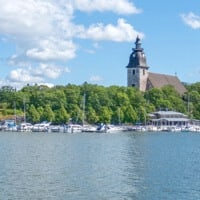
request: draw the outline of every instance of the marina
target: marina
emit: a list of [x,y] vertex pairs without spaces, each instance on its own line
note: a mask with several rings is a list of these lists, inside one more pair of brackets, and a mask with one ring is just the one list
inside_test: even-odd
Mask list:
[[141,125],[116,125],[108,124],[90,125],[71,124],[65,125],[50,125],[52,124],[45,122],[41,122],[43,123],[38,123],[33,125],[30,123],[22,123],[18,125],[5,125],[0,126],[0,132],[21,132],[25,133],[36,132],[57,133],[72,133],[70,134],[79,133],[109,133],[130,132],[181,132],[191,132],[200,133],[200,126],[198,125],[189,124],[181,126],[170,125],[145,125],[147,126]]

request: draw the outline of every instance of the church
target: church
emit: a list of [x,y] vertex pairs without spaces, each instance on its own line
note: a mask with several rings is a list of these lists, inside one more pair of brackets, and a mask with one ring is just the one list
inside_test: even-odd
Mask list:
[[135,48],[131,49],[134,51],[130,54],[129,62],[127,66],[126,65],[127,71],[127,85],[130,87],[137,87],[139,90],[144,92],[152,88],[162,88],[163,86],[170,85],[174,87],[180,95],[182,95],[187,91],[183,84],[180,81],[177,76],[162,74],[154,73],[147,71],[149,70],[149,66],[147,64],[146,57],[143,49],[141,46],[141,41],[139,37],[137,37],[135,43]]

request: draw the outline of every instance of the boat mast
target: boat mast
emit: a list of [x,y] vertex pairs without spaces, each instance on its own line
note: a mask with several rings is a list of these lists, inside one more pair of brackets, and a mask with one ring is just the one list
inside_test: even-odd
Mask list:
[[119,106],[118,111],[118,122],[119,126],[121,123],[121,119],[119,118],[121,118],[120,114],[121,110]]
[[83,99],[83,115],[82,122],[84,126],[85,120],[85,104],[86,94],[84,92]]
[[26,124],[26,107],[25,102],[26,104],[25,100],[25,96],[23,99],[24,111],[24,121]]
[[16,117],[17,119],[16,114],[16,101],[14,101],[14,115],[15,125],[17,120]]
[[188,115],[190,115],[190,96],[188,92],[188,100],[187,105],[188,103],[187,107],[188,105]]

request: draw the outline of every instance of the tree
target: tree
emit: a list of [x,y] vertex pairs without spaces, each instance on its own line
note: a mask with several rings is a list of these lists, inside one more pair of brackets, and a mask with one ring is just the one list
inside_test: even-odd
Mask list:
[[136,112],[131,105],[130,105],[126,107],[124,111],[124,121],[128,123],[134,123],[138,121],[138,117]]
[[70,116],[65,109],[63,105],[62,104],[61,108],[55,111],[55,117],[54,122],[59,123],[65,124],[65,123],[69,121],[70,117]]
[[94,109],[91,107],[90,106],[87,110],[86,117],[87,122],[93,124],[97,123],[99,120],[99,118],[96,113],[95,109]]
[[49,104],[48,104],[44,107],[44,111],[43,114],[41,118],[43,121],[46,121],[50,122],[54,121],[55,117],[54,113],[51,108]]
[[106,123],[110,123],[111,119],[111,113],[109,109],[105,106],[104,105],[101,109],[101,113],[99,113],[99,122]]
[[34,123],[36,123],[40,121],[40,116],[36,109],[34,105],[31,105],[28,110],[27,114],[27,118],[29,122],[30,121]]
[[162,90],[157,88],[154,88],[150,90],[145,92],[145,97],[148,103],[152,104],[154,105],[156,109],[161,109],[160,101],[163,99],[163,95]]

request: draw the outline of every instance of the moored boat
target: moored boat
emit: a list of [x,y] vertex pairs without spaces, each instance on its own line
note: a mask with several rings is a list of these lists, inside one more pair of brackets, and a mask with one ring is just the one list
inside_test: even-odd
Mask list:
[[33,125],[32,130],[34,132],[48,132],[49,130],[50,123],[48,122],[43,122],[41,123],[40,123]]
[[31,132],[33,127],[34,126],[30,123],[24,123],[26,122],[19,124],[17,128],[17,131],[22,132]]
[[78,133],[82,132],[83,128],[84,127],[78,124],[69,124],[65,127],[64,132],[69,133]]

